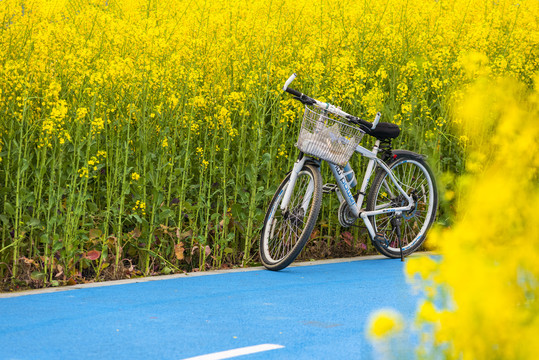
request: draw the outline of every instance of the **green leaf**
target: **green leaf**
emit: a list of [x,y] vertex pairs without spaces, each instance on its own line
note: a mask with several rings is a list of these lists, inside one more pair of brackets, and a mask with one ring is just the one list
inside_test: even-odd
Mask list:
[[0,221],[1,221],[5,224],[3,225],[7,225],[9,221],[7,217],[5,215],[1,214],[0,217]]
[[55,242],[52,248],[52,252],[55,253],[61,249],[63,248],[63,246],[62,242]]
[[44,233],[42,234],[41,234],[40,238],[42,243],[46,244],[50,244],[52,240],[52,238],[47,235],[49,234]]
[[252,183],[256,182],[257,175],[258,175],[256,170],[253,164],[251,164],[246,168],[245,173],[246,177],[248,181],[248,182]]
[[271,159],[271,155],[269,153],[265,153],[262,155],[260,167],[265,166]]
[[31,274],[31,279],[36,281],[43,280],[45,278],[45,274],[41,272],[37,271],[33,271]]
[[159,218],[160,220],[164,220],[174,216],[174,215],[173,211],[169,209],[166,209],[159,214]]
[[103,232],[99,229],[90,229],[89,234],[89,239],[93,239],[101,237],[102,233]]
[[28,225],[32,227],[37,227],[41,225],[41,223],[39,219],[35,218],[32,217],[28,222]]
[[87,205],[89,212],[94,213],[96,213],[98,209],[98,208],[96,204],[92,202],[88,202]]
[[244,215],[246,211],[244,207],[240,204],[236,203],[231,206],[231,211],[234,217],[239,218],[241,218],[243,214]]
[[20,171],[22,172],[26,171],[29,167],[30,164],[29,163],[27,159],[23,158],[22,161],[22,166],[20,166]]
[[275,194],[277,187],[273,186],[271,186],[264,191],[264,195],[265,197],[269,197]]
[[9,214],[9,215],[14,216],[15,212],[15,210],[12,205],[8,202],[5,202],[4,205],[4,211]]

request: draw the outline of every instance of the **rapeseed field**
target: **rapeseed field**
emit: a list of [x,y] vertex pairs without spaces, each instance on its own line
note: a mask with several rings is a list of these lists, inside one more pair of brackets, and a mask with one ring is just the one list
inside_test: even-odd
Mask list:
[[[451,224],[460,194],[451,177],[467,169],[465,163],[471,140],[470,135],[460,129],[452,108],[477,78],[509,77],[531,90],[539,67],[538,1],[437,0],[317,1],[292,0],[238,2],[222,0],[162,1],[1,0],[0,9],[0,277],[5,285],[53,286],[85,281],[223,267],[256,262],[256,245],[266,205],[298,153],[294,147],[303,109],[279,89],[293,71],[300,75],[293,86],[314,97],[337,104],[346,111],[371,121],[377,111],[383,112],[383,120],[401,125],[402,134],[393,146],[428,154],[440,178],[445,205],[439,222]],[[337,200],[325,200],[315,235],[317,241],[330,245],[344,237],[369,252],[360,233],[341,233],[336,216]],[[359,159],[353,159],[353,167],[365,164]]]

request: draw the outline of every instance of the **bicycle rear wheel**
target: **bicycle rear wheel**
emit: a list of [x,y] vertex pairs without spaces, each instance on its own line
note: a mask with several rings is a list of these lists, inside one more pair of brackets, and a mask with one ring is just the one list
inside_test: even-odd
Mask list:
[[[373,241],[373,244],[379,253],[391,258],[400,258],[400,249],[396,230],[397,225],[400,229],[403,252],[404,257],[411,254],[421,246],[426,238],[426,234],[435,219],[437,209],[438,197],[435,180],[432,171],[426,162],[420,157],[408,154],[399,154],[398,158],[388,165],[404,191],[414,199],[414,206],[411,210],[401,213],[400,226],[395,220],[395,213],[390,212],[368,217],[376,233],[383,235],[384,241]],[[408,202],[404,196],[400,193],[385,171],[381,170],[377,174],[369,191],[367,202],[367,211],[379,210],[384,208],[405,206]]]
[[286,190],[289,185],[290,174],[287,175],[277,190],[266,214],[260,240],[260,257],[263,264],[268,270],[280,270],[292,263],[299,254],[310,237],[320,211],[322,196],[322,181],[319,168],[306,164],[300,171],[292,193],[288,207],[284,212],[280,207]]

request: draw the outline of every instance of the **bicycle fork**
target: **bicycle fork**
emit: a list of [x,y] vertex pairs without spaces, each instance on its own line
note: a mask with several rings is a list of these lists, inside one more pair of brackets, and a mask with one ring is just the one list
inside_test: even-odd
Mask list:
[[[293,190],[299,174],[305,164],[307,157],[300,154],[300,156],[295,163],[291,172],[289,181],[281,203],[280,208],[283,212],[283,213],[287,210]],[[308,205],[314,191],[314,182],[310,181],[305,195],[302,204],[303,209],[306,211]]]

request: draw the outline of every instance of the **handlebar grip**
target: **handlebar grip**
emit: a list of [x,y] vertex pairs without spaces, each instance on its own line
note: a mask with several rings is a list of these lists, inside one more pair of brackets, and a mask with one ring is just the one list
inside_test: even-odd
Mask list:
[[287,87],[285,91],[299,98],[301,98],[303,94],[300,92],[289,87]]
[[360,118],[354,116],[350,116],[348,119],[349,121],[358,125],[361,125],[366,127],[370,129],[372,128],[373,124]]

